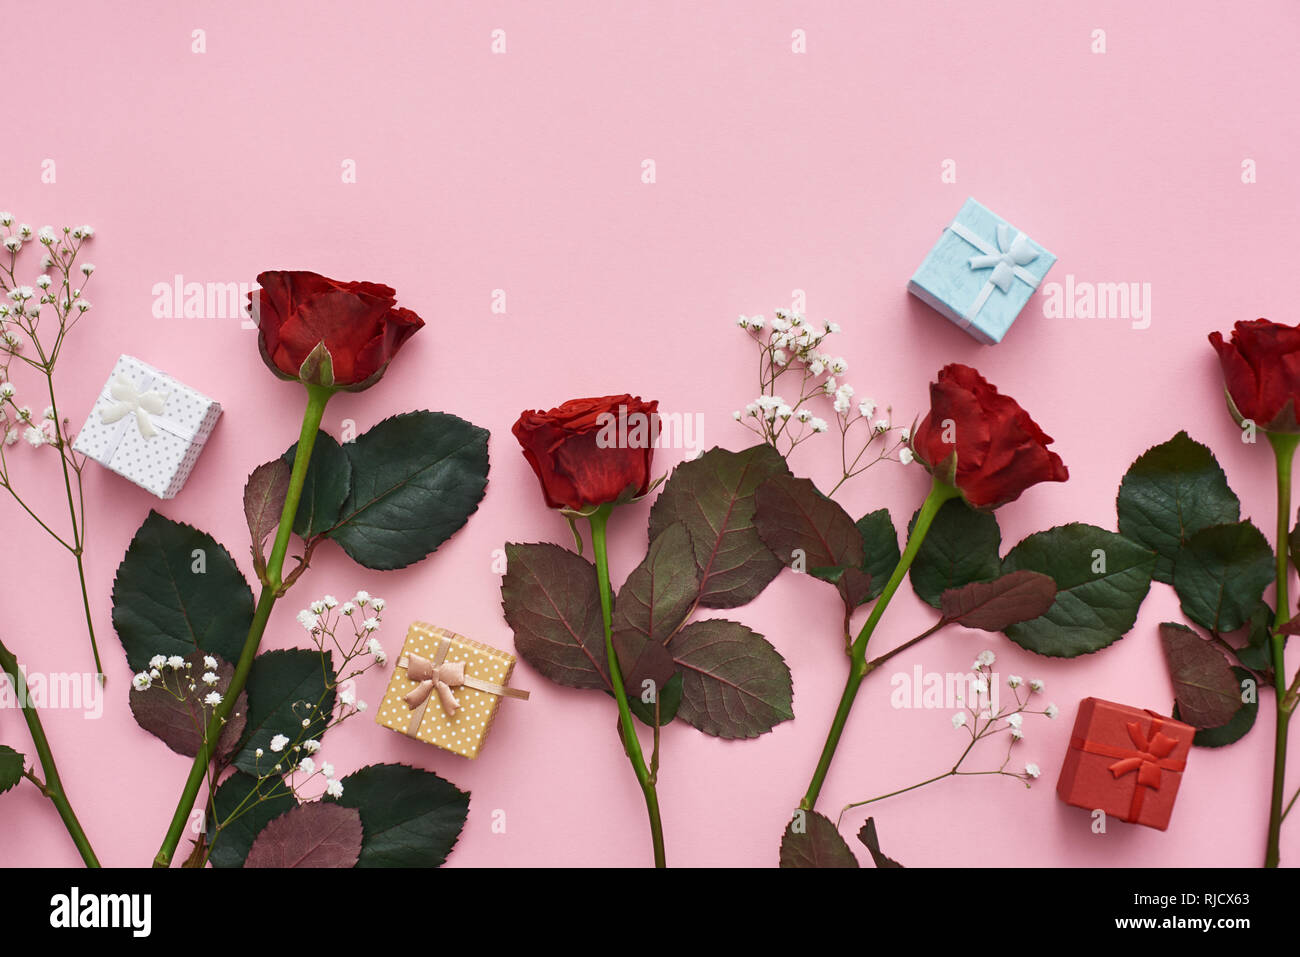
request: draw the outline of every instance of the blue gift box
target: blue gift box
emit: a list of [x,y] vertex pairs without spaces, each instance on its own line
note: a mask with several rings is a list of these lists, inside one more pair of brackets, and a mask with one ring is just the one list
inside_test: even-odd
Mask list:
[[1054,263],[1057,257],[972,198],[968,198],[952,223],[947,227],[909,282],[907,290],[981,342],[991,344],[999,343]]

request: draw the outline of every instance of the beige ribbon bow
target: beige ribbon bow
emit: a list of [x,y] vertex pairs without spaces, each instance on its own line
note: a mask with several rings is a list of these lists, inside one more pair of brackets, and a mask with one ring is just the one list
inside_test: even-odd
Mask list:
[[435,690],[444,711],[449,718],[454,717],[459,709],[459,703],[451,689],[463,686],[465,682],[465,663],[461,661],[448,663],[444,661],[450,645],[444,640],[440,643],[436,660],[431,661],[417,654],[408,654],[407,673],[408,678],[419,683],[416,688],[404,696],[405,703],[413,710],[424,704]]
[[402,698],[412,712],[406,734],[416,737],[426,709],[435,692],[446,716],[450,719],[455,717],[461,707],[453,692],[454,688],[465,687],[500,696],[528,699],[529,691],[501,686],[466,674],[464,661],[447,662],[446,658],[450,648],[450,640],[443,636],[439,640],[432,660],[413,653],[404,654],[398,662],[398,666],[406,669],[408,679],[419,683]]

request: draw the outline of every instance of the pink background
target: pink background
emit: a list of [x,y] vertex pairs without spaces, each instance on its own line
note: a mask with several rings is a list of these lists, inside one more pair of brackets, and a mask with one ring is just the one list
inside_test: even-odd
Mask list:
[[[372,3],[184,3],[131,12],[115,4],[18,5],[5,14],[11,106],[0,164],[0,205],[34,225],[92,222],[93,311],[67,344],[60,403],[79,423],[120,351],[143,357],[222,401],[226,412],[183,493],[165,504],[98,467],[88,468],[89,578],[110,681],[103,719],[52,710],[44,715],[70,793],[105,863],[144,866],[156,851],[189,764],[137,727],[126,708],[129,673],[110,623],[110,584],[127,542],[150,508],[210,530],[251,574],[239,494],[246,474],[296,439],[303,395],[265,372],[239,319],[155,319],[154,283],[246,281],[268,267],[387,282],[429,322],[375,389],[331,403],[327,428],[352,418],[362,431],[393,410],[453,410],[493,430],[490,491],[470,525],[428,561],[397,573],[366,573],[330,545],[273,619],[264,648],[300,643],[294,612],[318,595],[367,589],[390,600],[384,641],[395,652],[410,619],[425,619],[509,648],[492,556],[504,541],[568,540],[562,519],[549,513],[508,429],[519,411],[582,395],[633,391],[705,420],[705,446],[749,444],[729,413],[751,398],[754,352],[733,323],[737,313],[770,313],[804,289],[810,318],[839,321],[852,384],[908,422],[927,405],[927,383],[946,361],[970,362],[1032,411],[1072,470],[1069,484],[1040,486],[1000,512],[1005,548],[1033,531],[1076,519],[1114,528],[1114,490],[1132,458],[1182,427],[1217,450],[1248,515],[1273,535],[1270,453],[1237,441],[1206,334],[1242,318],[1295,319],[1294,67],[1300,10],[1283,0],[1242,10],[1218,4],[862,3]],[[1029,718],[1018,756],[1045,769],[1032,791],[1000,777],[955,780],[876,806],[884,847],[906,864],[1257,865],[1263,854],[1273,701],[1266,694],[1256,731],[1232,748],[1194,751],[1169,833],[1113,823],[1104,837],[1052,794],[1077,702],[1088,694],[1167,711],[1172,693],[1155,627],[1178,612],[1171,589],[1157,584],[1129,638],[1093,657],[1063,662],[1034,657],[1001,637],[951,629],[897,660],[898,670],[963,671],[982,647],[998,652],[997,671],[1042,677],[1062,719]],[[454,865],[647,864],[650,850],[639,793],[613,734],[613,709],[605,697],[552,686],[524,664],[515,673],[533,700],[505,705],[481,759],[472,763],[359,721],[328,737],[324,754],[341,769],[398,760],[433,769],[474,794]],[[768,635],[793,669],[796,718],[755,742],[720,742],[679,723],[665,733],[661,791],[671,864],[772,866],[781,830],[810,773],[845,677],[835,603],[827,586],[785,575],[736,617]],[[1155,315],[1145,331],[1124,320],[1045,319],[1037,295],[1001,346],[983,348],[903,292],[942,225],[973,194],[1060,256],[1049,281],[1150,282]],[[948,768],[964,744],[945,710],[894,711],[884,675],[867,682],[822,797],[825,812]],[[4,636],[32,671],[86,670],[90,661],[71,561],[10,503],[2,508],[9,604]],[[4,798],[4,865],[74,864],[78,860],[51,807],[26,784]],[[882,463],[839,495],[854,515],[885,505],[903,525],[928,481],[919,469]],[[904,587],[872,644],[882,651],[924,629],[930,612]],[[614,579],[620,582],[643,553],[646,503],[624,510],[614,531]],[[61,515],[47,454],[17,446],[11,456],[26,487],[48,483],[41,514]],[[800,448],[795,468],[834,479],[831,441]],[[0,711],[0,741],[29,748],[20,715]],[[377,704],[387,673],[366,681],[360,695]],[[1300,829],[1285,835],[1283,860],[1298,860]],[[490,311],[493,289],[507,291],[507,315]],[[507,54],[490,52],[492,30],[506,31]],[[957,184],[940,182],[943,160],[956,160]],[[192,30],[205,29],[207,53],[191,53]],[[1093,30],[1105,29],[1107,53],[1091,53]],[[807,53],[791,53],[793,30],[806,31]],[[657,163],[657,183],[640,182],[645,158]],[[1246,158],[1257,161],[1258,183],[1241,182]],[[56,183],[41,183],[44,159],[56,161]],[[340,181],[346,159],[356,160],[356,184]],[[495,809],[506,811],[506,833],[491,832]]]

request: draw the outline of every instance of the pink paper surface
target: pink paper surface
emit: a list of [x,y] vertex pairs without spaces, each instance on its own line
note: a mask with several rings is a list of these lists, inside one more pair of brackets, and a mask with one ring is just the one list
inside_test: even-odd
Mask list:
[[[324,426],[335,434],[414,407],[451,410],[493,431],[488,497],[466,528],[429,560],[400,572],[367,573],[328,545],[273,618],[264,648],[301,644],[294,613],[315,596],[366,589],[389,600],[384,642],[395,653],[410,620],[426,620],[509,649],[493,556],[506,540],[568,542],[564,520],[549,512],[509,430],[520,409],[627,390],[704,421],[703,446],[750,444],[730,414],[752,398],[756,354],[733,319],[787,305],[803,289],[810,318],[838,321],[851,384],[908,423],[927,406],[927,383],[945,362],[972,363],[1042,423],[1072,472],[1068,484],[1038,486],[999,512],[1005,549],[1032,531],[1078,519],[1114,529],[1116,485],[1134,456],[1183,427],[1217,451],[1248,517],[1273,534],[1272,461],[1265,445],[1245,446],[1224,408],[1219,371],[1205,334],[1260,315],[1295,322],[1295,60],[1300,11],[1295,4],[1135,3],[394,3],[346,4],[10,5],[5,46],[33,60],[9,73],[8,135],[0,157],[0,205],[31,224],[93,223],[91,312],[67,343],[59,384],[62,409],[79,424],[119,352],[137,355],[219,400],[226,411],[183,492],[167,504],[90,464],[87,571],[109,682],[101,718],[66,709],[43,715],[69,792],[105,864],[147,865],[158,848],[190,763],[138,728],[126,707],[130,674],[109,620],[113,570],[149,508],[210,530],[252,576],[239,492],[249,471],[297,439],[303,393],[264,370],[239,318],[158,318],[155,284],[250,282],[262,268],[301,268],[390,284],[428,323],[373,390],[331,402]],[[894,661],[891,673],[966,671],[979,649],[996,650],[998,673],[1043,678],[1063,718],[1028,717],[1016,762],[1037,761],[1044,775],[1033,789],[1000,777],[960,778],[873,806],[884,850],[907,865],[1257,865],[1263,858],[1272,740],[1270,695],[1243,743],[1192,753],[1169,833],[1113,822],[1104,836],[1052,794],[1077,701],[1088,694],[1168,713],[1173,694],[1155,629],[1179,612],[1171,588],[1155,585],[1129,638],[1080,661],[1039,659],[997,636],[951,628]],[[555,687],[522,662],[513,678],[533,699],[505,702],[481,758],[473,763],[357,721],[328,737],[324,753],[340,770],[395,760],[433,769],[473,793],[469,819],[451,865],[647,865],[651,850],[639,791],[614,734],[614,708],[605,696]],[[751,605],[727,614],[768,635],[792,668],[797,719],[752,742],[722,742],[678,722],[665,732],[660,788],[670,864],[774,866],[780,834],[808,779],[844,682],[845,661],[831,589],[785,574]],[[1000,346],[984,348],[904,292],[907,279],[968,194],[989,206],[1061,257],[1048,281],[1150,283],[1152,320],[1045,318],[1040,291]],[[72,560],[9,502],[0,512],[6,562],[5,639],[33,672],[87,671],[91,666]],[[886,674],[867,681],[822,794],[824,812],[947,769],[966,742],[944,709],[893,709]],[[4,796],[0,865],[72,865],[79,861],[51,806],[26,784]],[[881,463],[838,496],[854,515],[887,505],[902,527],[928,487],[921,469]],[[19,446],[12,468],[42,515],[65,508],[46,453]],[[613,578],[620,582],[643,553],[648,502],[621,511],[613,528]],[[933,615],[905,586],[872,643],[881,652],[925,629]],[[800,447],[793,466],[829,485],[838,457],[830,439]],[[0,710],[0,741],[30,750],[20,714]],[[389,674],[373,672],[357,691],[377,704]],[[1284,832],[1283,862],[1300,861],[1300,829]],[[669,448],[656,461],[665,470],[689,453]],[[494,290],[505,290],[506,314],[492,312]],[[504,30],[506,53],[492,53],[493,30]],[[993,744],[976,768],[1001,760]]]

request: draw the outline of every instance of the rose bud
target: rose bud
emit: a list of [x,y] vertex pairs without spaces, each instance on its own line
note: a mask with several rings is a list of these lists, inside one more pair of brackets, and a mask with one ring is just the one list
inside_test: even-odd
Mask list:
[[1069,473],[1058,455],[1047,448],[1053,441],[1013,399],[1000,393],[975,370],[962,364],[951,364],[942,369],[931,386],[931,409],[911,438],[914,456],[936,477],[958,488],[970,506],[988,511],[1017,498],[1025,489],[1041,481],[1066,481]]
[[548,506],[582,512],[607,503],[625,502],[646,494],[650,487],[653,446],[658,433],[657,401],[644,402],[638,397],[627,395],[575,399],[549,411],[524,411],[511,429],[539,480]]
[[423,320],[411,310],[395,307],[395,291],[388,286],[365,282],[339,282],[308,271],[267,271],[256,277],[261,288],[250,293],[250,312],[259,328],[259,348],[264,362],[279,378],[348,391],[361,391],[376,383],[405,341],[424,325]]
[[1297,419],[1297,406],[1300,402],[1300,326],[1288,326],[1261,319],[1236,323],[1227,342],[1217,330],[1208,336],[1218,355],[1224,376],[1229,409],[1239,425],[1248,419],[1265,432],[1300,433],[1300,423]]

